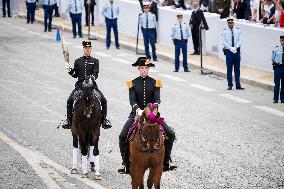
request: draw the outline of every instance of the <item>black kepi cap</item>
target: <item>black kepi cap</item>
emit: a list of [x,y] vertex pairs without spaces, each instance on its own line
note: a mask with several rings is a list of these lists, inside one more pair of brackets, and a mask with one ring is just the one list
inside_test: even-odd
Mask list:
[[92,47],[91,42],[92,41],[83,41],[82,43],[83,47]]

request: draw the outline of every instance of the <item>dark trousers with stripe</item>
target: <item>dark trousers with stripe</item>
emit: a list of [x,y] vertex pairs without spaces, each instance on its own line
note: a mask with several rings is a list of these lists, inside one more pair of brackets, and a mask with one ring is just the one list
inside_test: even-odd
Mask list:
[[10,2],[10,1],[11,0],[2,0],[2,7],[3,17],[7,16],[6,15],[6,7],[7,5],[7,9],[8,17],[12,16],[11,15]]
[[113,19],[109,19],[107,18],[106,19],[105,18],[107,31],[106,36],[106,47],[109,48],[111,44],[111,29],[113,29],[115,41],[115,46],[117,47],[121,46],[119,44],[118,29],[117,22],[117,18]]
[[240,81],[240,59],[241,61],[240,52],[240,48],[238,48],[236,53],[235,54],[231,52],[231,51],[227,49],[226,52],[226,58],[227,74],[227,78],[228,86],[232,87],[233,86],[232,75],[232,71],[234,67],[234,71],[236,87],[240,87],[241,86]]
[[34,3],[27,3],[26,1],[27,13],[27,23],[31,23],[29,22],[33,23],[35,20],[35,14],[36,6],[36,2]]
[[[274,85],[275,83],[274,90],[274,96],[273,100],[274,100],[278,101],[279,99],[279,90],[280,92],[280,100],[283,101],[284,101],[284,65],[282,66],[274,66]],[[281,85],[281,92],[280,89],[280,83]]]
[[82,36],[82,23],[81,25],[82,18],[82,14],[80,13],[81,14],[76,14],[70,13],[70,17],[72,22],[72,32],[74,37],[78,36],[77,35],[77,25],[78,27],[78,34],[81,38]]
[[188,40],[179,40],[175,39],[175,70],[178,71],[179,69],[180,63],[179,59],[180,55],[180,50],[182,50],[183,58],[183,67],[186,72],[188,70],[187,53],[187,48]]

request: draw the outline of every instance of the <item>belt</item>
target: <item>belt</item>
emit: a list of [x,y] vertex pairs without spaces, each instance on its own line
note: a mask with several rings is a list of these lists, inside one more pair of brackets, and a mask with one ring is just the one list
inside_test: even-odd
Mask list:
[[185,39],[181,40],[177,39],[174,39],[178,42],[187,42],[189,40]]
[[115,18],[111,19],[106,17],[107,20],[117,20],[117,18]]

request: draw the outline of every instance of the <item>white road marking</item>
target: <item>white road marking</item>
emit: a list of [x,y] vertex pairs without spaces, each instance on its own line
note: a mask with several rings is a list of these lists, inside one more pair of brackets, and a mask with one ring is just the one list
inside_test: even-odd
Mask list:
[[103,57],[110,57],[112,56],[105,53],[100,52],[96,52],[93,54]]
[[265,106],[254,106],[254,108],[264,111],[268,113],[282,117],[284,117],[284,112],[278,110]]
[[68,45],[73,45],[73,43],[69,42],[64,42]]
[[167,74],[158,74],[161,76],[167,78],[171,80],[178,81],[187,81],[183,79],[178,77]]
[[130,61],[128,61],[118,58],[113,58],[113,60],[121,63],[129,65],[132,64]]
[[16,28],[23,31],[27,30],[27,29],[19,26],[15,26]]
[[216,90],[211,88],[198,84],[190,84],[191,87],[194,87],[201,90],[208,92],[214,92],[218,90]]
[[136,56],[136,55],[128,53],[120,53],[122,54],[118,54],[117,57],[123,57]]
[[1,131],[0,133],[0,137],[2,141],[3,141],[10,146],[15,150],[21,154],[31,166],[35,171],[38,175],[38,176],[42,178],[43,182],[48,186],[48,188],[60,189],[60,187],[40,166],[39,163],[41,162],[33,155],[35,154],[31,152],[31,150],[25,148],[19,145],[13,141],[4,134]]
[[29,33],[33,35],[40,35],[40,33],[31,31],[26,31]]
[[228,94],[219,94],[219,96],[232,100],[236,102],[246,104],[250,103],[252,102],[245,99],[238,97]]
[[46,35],[41,35],[41,37],[49,39],[53,39],[53,37]]
[[0,131],[0,139],[1,139],[15,150],[21,154],[28,162],[36,172],[43,180],[43,181],[49,188],[54,189],[58,189],[60,188],[52,178],[46,173],[42,167],[40,167],[40,163],[42,162],[49,165],[50,166],[63,173],[70,177],[74,178],[79,181],[87,185],[92,188],[101,189],[106,189],[106,188],[87,178],[83,178],[82,179],[80,175],[71,174],[69,169],[66,168],[56,163],[44,156],[36,152],[19,145],[4,134]]

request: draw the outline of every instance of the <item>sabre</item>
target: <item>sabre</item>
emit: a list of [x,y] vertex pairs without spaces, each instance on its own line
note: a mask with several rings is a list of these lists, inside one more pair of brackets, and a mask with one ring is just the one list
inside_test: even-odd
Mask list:
[[69,53],[67,45],[63,34],[64,28],[64,26],[62,22],[61,25],[61,29],[60,31],[62,39],[62,48],[64,59],[66,63],[64,63],[68,65],[65,65],[69,68],[66,68],[70,70],[69,71],[71,70],[71,66],[69,62]]

